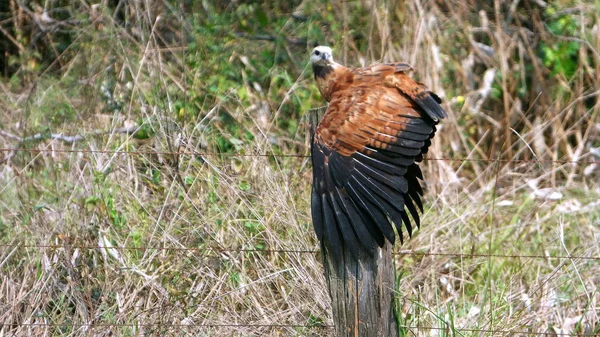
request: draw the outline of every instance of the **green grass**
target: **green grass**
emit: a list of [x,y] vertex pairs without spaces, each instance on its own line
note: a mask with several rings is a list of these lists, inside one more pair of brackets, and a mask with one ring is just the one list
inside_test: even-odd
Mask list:
[[[386,4],[306,2],[276,5],[258,2],[244,5],[155,3],[151,7],[135,2],[119,10],[60,0],[49,16],[81,20],[77,24],[63,23],[59,31],[37,36],[34,17],[0,23],[25,50],[9,50],[0,92],[0,148],[20,148],[0,154],[0,335],[239,336],[324,336],[331,330],[330,304],[309,212],[311,174],[308,153],[308,110],[323,104],[306,63],[313,42],[333,44],[337,59],[350,66],[381,61],[406,61],[415,67],[414,75],[443,97],[450,118],[441,124],[429,156],[444,159],[423,162],[426,190],[423,226],[407,243],[396,247],[398,318],[401,336],[526,336],[530,333],[599,333],[600,217],[598,170],[590,150],[600,145],[598,33],[598,5],[560,0],[543,8],[537,3],[522,2],[514,10],[507,4],[482,3],[478,9],[454,2]],[[63,142],[52,134],[87,136],[75,143]],[[562,192],[562,199],[551,201],[539,192]],[[485,83],[485,72],[494,68],[490,83]],[[122,129],[133,125],[141,128],[133,134]],[[495,50],[487,57],[479,43]],[[298,156],[252,156],[267,153]],[[17,11],[8,8],[8,17],[17,17]]]

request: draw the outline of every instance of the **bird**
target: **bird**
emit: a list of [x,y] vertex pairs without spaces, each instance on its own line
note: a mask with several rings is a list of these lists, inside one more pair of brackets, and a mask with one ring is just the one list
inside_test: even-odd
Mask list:
[[424,85],[411,78],[408,73],[413,70],[407,63],[382,63],[354,69],[346,67],[334,61],[332,48],[325,46],[316,46],[312,51],[310,59],[314,76],[319,92],[328,105],[322,118],[316,127],[311,142],[311,158],[313,169],[313,182],[311,194],[311,213],[314,229],[323,249],[335,256],[342,256],[347,249],[353,257],[358,259],[362,251],[373,257],[378,247],[383,247],[386,240],[393,245],[396,237],[395,230],[403,243],[402,224],[406,227],[407,234],[412,237],[413,223],[419,228],[423,205],[422,172],[418,164],[426,153],[436,132],[436,125],[448,115],[441,106],[441,99]]

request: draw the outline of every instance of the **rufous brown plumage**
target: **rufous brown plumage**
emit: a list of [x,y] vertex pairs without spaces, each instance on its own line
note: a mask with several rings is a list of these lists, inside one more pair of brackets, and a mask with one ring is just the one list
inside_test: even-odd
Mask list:
[[318,238],[330,254],[341,255],[346,248],[357,258],[361,250],[373,255],[378,247],[383,246],[386,240],[393,244],[395,240],[394,226],[402,242],[402,223],[411,236],[413,225],[420,226],[419,210],[423,211],[421,197],[423,193],[419,180],[424,178],[418,165],[426,152],[436,131],[435,125],[447,115],[440,105],[441,100],[424,85],[413,80],[407,73],[411,68],[405,63],[379,64],[356,69],[347,68],[333,61],[330,47],[320,46],[312,50],[311,61],[316,82],[322,97],[329,102],[326,112],[317,127],[312,141],[311,152],[313,167],[313,182],[311,206],[314,227]]

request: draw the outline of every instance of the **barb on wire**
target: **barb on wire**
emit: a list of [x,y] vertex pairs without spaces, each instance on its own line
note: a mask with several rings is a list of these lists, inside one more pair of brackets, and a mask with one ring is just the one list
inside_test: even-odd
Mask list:
[[[272,254],[316,254],[320,250],[308,249],[255,249],[233,248],[193,247],[166,247],[144,246],[137,247],[131,246],[111,246],[89,245],[57,245],[53,244],[39,245],[3,244],[0,247],[5,248],[28,249],[89,249],[87,250],[100,249],[129,250],[144,251],[150,250],[169,251],[182,251],[201,252],[224,253],[249,253]],[[493,254],[465,253],[423,252],[407,250],[402,250],[391,253],[395,255],[434,256],[460,258],[500,258],[523,259],[561,259],[584,260],[600,261],[600,256],[570,255],[564,255],[554,256],[542,254],[536,254],[523,255],[513,254]]]

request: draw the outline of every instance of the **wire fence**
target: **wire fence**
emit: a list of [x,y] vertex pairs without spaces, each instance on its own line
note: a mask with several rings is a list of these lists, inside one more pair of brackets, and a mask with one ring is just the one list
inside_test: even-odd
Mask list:
[[[334,326],[323,324],[205,324],[147,323],[109,323],[87,322],[55,323],[20,322],[16,323],[0,323],[0,327],[9,329],[17,327],[56,329],[60,328],[79,329],[114,328],[155,329],[181,329],[252,328],[330,330]],[[105,245],[28,244],[13,243],[15,244],[0,244],[0,249],[10,250],[27,249],[48,249],[61,250],[59,249],[142,251],[185,252],[197,253],[202,256],[227,253],[268,254],[316,254],[320,251],[313,249],[262,249],[203,247],[132,246]],[[159,155],[182,156],[211,157],[247,157],[310,158],[305,154],[263,153],[231,153],[192,151],[171,151],[141,150],[135,151],[113,150],[63,149],[14,147],[12,148],[0,148],[0,153],[13,154],[20,152],[39,153],[58,153],[87,155],[96,154],[119,155]],[[407,255],[423,257],[429,256],[465,259],[486,258],[562,260],[569,260],[600,261],[600,256],[587,255],[583,254],[576,255],[524,254],[497,254],[450,252],[439,252],[404,250],[393,251],[393,255],[402,256]],[[410,331],[417,330],[447,331],[457,335],[467,333],[499,335],[564,336],[600,336],[597,330],[581,333],[564,333],[552,331],[542,332],[522,330],[455,327],[447,323],[440,326],[399,326]],[[505,163],[527,163],[568,165],[569,164],[600,164],[600,160],[586,159],[582,156],[579,160],[533,159],[468,158],[456,158],[448,157],[436,158],[428,157],[423,160],[436,161]]]
[[[221,253],[247,253],[270,254],[318,254],[319,250],[303,249],[260,249],[228,248],[196,247],[167,247],[145,246],[112,246],[90,245],[50,245],[44,244],[36,245],[14,244],[0,244],[0,248],[13,249],[64,249],[99,250],[106,249],[128,251],[172,251],[193,252],[202,253],[202,257],[207,252],[214,254]],[[520,259],[552,259],[561,260],[565,259],[572,260],[581,260],[600,261],[600,256],[572,255],[548,255],[544,254],[534,255],[504,254],[461,253],[425,252],[403,250],[392,252],[393,255],[432,256],[458,258],[462,259],[477,258],[497,258]]]
[[[145,150],[128,151],[122,150],[99,150],[77,149],[52,149],[44,148],[40,149],[28,148],[0,148],[0,152],[8,153],[15,152],[46,153],[91,154],[128,155],[156,155],[214,157],[266,157],[289,158],[308,158],[311,156],[307,154],[264,153],[240,153],[218,152],[188,151],[167,151]],[[506,163],[535,163],[558,164],[562,165],[567,164],[600,164],[600,159],[567,159],[563,160],[557,159],[518,159],[488,158],[480,158],[428,157],[424,157],[425,161],[475,162],[485,162],[489,163],[493,162]],[[595,157],[595,154],[590,155]]]
[[[60,324],[46,323],[23,323],[18,325],[29,327],[60,328],[84,328],[88,329],[118,327],[140,328],[169,329],[204,328],[303,328],[307,328],[321,330],[327,330],[335,328],[331,325],[313,325],[291,324],[192,324],[185,324],[145,323],[141,324],[137,323],[112,323],[108,324],[88,322],[81,322],[79,323]],[[429,330],[448,331],[456,334],[460,334],[465,332],[482,333],[500,334],[513,336],[518,335],[547,336],[575,336],[598,337],[600,334],[592,333],[564,333],[551,331],[545,332],[539,332],[520,330],[486,329],[443,327],[400,325],[401,328],[412,330]],[[15,324],[0,324],[0,326],[11,326]]]

